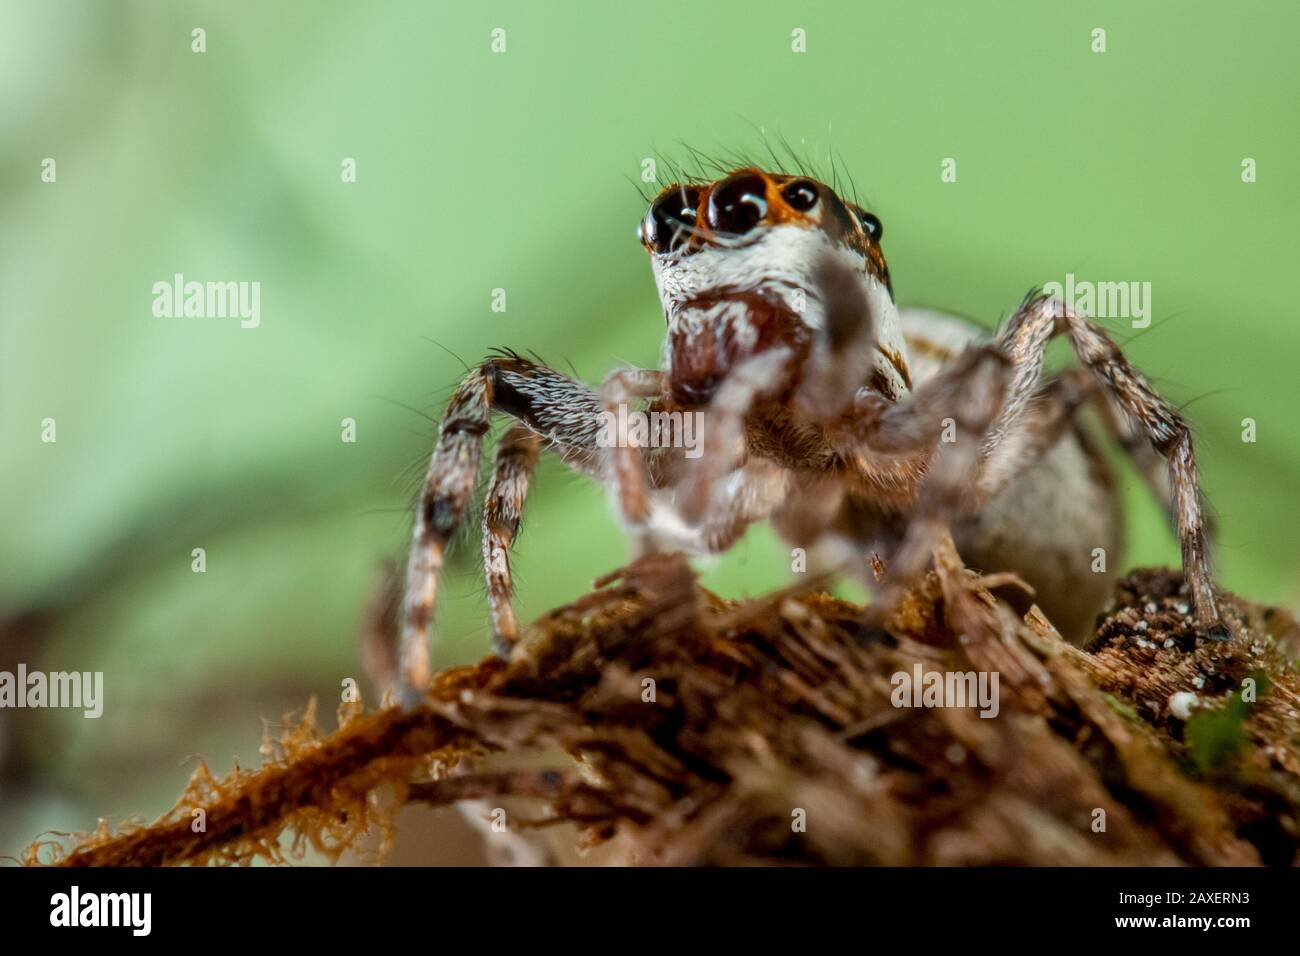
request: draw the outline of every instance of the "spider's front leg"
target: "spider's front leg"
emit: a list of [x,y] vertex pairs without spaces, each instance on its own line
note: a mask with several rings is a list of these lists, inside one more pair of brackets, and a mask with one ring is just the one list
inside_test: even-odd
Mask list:
[[460,524],[477,478],[484,435],[490,426],[493,392],[493,376],[486,366],[472,371],[454,393],[440,426],[438,441],[429,467],[416,516],[407,567],[399,645],[399,671],[403,682],[402,693],[408,705],[428,687],[431,675],[427,632],[434,608],[438,578],[443,565],[446,547]]
[[542,439],[571,466],[592,476],[601,473],[602,460],[597,441],[603,406],[590,388],[545,366],[508,352],[471,371],[453,394],[442,421],[416,513],[406,574],[399,645],[399,667],[403,702],[409,705],[421,699],[430,679],[429,627],[434,613],[438,581],[448,544],[462,523],[477,480],[484,439],[494,413],[508,414],[520,423],[508,430],[500,445],[484,511],[484,547],[485,567],[497,649],[508,650],[517,638],[517,626],[510,606],[511,586],[507,551],[517,531],[531,474]]
[[510,568],[509,554],[520,525],[529,485],[539,456],[540,437],[524,425],[517,424],[510,427],[501,439],[495,456],[492,477],[484,500],[482,522],[482,541],[484,570],[493,625],[494,644],[498,655],[508,656],[518,639],[518,627],[512,604],[513,584]]

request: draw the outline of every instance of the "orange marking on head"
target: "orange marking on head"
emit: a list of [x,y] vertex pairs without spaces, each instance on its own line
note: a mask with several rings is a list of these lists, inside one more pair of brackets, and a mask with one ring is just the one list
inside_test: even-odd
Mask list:
[[[710,218],[710,205],[721,188],[761,184],[763,190],[761,215],[754,209],[743,231],[763,226],[793,225],[823,230],[834,241],[854,250],[867,261],[868,270],[879,279],[888,283],[888,270],[880,245],[863,227],[845,201],[827,185],[810,177],[768,172],[756,167],[742,167],[717,180],[707,183],[674,183],[661,190],[652,203],[640,231],[641,242],[653,253],[665,251],[664,236],[673,234],[675,221],[678,232],[677,244],[666,244],[690,253],[741,231],[717,228]],[[799,201],[798,184],[804,184],[814,199],[806,209],[796,208]]]

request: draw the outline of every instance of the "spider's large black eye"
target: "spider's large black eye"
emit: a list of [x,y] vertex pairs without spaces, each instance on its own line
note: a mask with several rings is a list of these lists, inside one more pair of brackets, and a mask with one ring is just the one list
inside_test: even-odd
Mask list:
[[739,173],[717,185],[710,194],[707,211],[707,216],[710,227],[719,232],[742,236],[759,224],[767,216],[766,184],[763,178],[753,173]]
[[873,214],[864,210],[859,207],[853,206],[852,211],[860,226],[874,241],[879,242],[883,235],[883,226],[879,218]]
[[783,198],[791,208],[801,212],[807,212],[816,206],[819,196],[816,184],[807,180],[797,180],[786,185],[782,191]]
[[699,190],[689,185],[669,190],[653,202],[639,228],[639,237],[657,253],[664,254],[680,246],[688,237],[695,224],[699,195]]

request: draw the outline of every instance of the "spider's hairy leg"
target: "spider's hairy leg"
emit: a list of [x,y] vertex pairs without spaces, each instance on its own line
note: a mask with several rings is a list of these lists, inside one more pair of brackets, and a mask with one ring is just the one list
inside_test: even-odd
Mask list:
[[706,521],[713,508],[715,495],[723,478],[735,472],[744,462],[747,455],[745,429],[745,420],[756,401],[777,395],[787,387],[794,368],[794,353],[786,347],[776,347],[746,359],[728,373],[704,411],[700,455],[689,464],[678,487],[675,501],[681,518],[690,525],[698,525]]
[[399,652],[399,663],[405,697],[416,697],[428,687],[431,674],[427,635],[435,603],[438,574],[442,568],[447,545],[460,524],[477,478],[484,437],[490,423],[493,383],[489,366],[473,370],[455,391],[440,426],[438,441],[430,464],[416,516],[407,569]]
[[[484,439],[494,412],[507,414],[535,433],[571,466],[587,474],[599,474],[602,458],[597,441],[600,427],[601,403],[591,389],[541,364],[504,352],[471,371],[454,392],[442,422],[417,509],[407,566],[399,644],[399,664],[403,702],[409,705],[419,700],[431,679],[428,634],[435,607],[437,584],[448,544],[461,524],[477,480]],[[498,462],[497,506],[523,500],[522,465],[516,454],[528,454],[517,441],[510,440]],[[498,518],[503,514],[490,499],[488,511]]]
[[1058,300],[1040,294],[1030,297],[1013,315],[998,338],[998,344],[1013,364],[1013,373],[1006,403],[994,432],[995,438],[1013,426],[1029,401],[1039,379],[1047,345],[1057,334],[1065,334],[1081,364],[1092,372],[1104,391],[1165,462],[1177,533],[1180,541],[1184,574],[1190,591],[1198,628],[1208,636],[1222,638],[1229,635],[1217,607],[1191,431],[1181,416],[1162,398],[1099,326]]
[[494,640],[497,653],[506,657],[518,639],[518,628],[511,602],[513,587],[508,554],[518,531],[530,481],[537,462],[540,446],[540,437],[522,424],[514,424],[503,435],[496,452],[492,478],[484,500],[482,521],[484,570],[493,625]]
[[986,460],[979,479],[977,502],[987,502],[1052,449],[1070,430],[1079,411],[1088,406],[1095,408],[1106,430],[1130,460],[1146,485],[1174,524],[1176,516],[1164,460],[1136,428],[1127,414],[1111,395],[1106,394],[1091,369],[1074,367],[1062,371],[1039,388],[1021,419],[1021,426],[998,436],[992,447],[986,447]]
[[[1170,475],[1164,459],[1113,396],[1104,392],[1094,376],[1087,372],[1095,389],[1094,405],[1108,434],[1114,439],[1134,467],[1152,495],[1159,503],[1173,529],[1177,532],[1177,508],[1170,482]],[[1207,540],[1213,545],[1216,532],[1212,514],[1204,513],[1202,519]]]
[[[616,426],[608,437],[611,490],[617,509],[633,542],[635,553],[642,555],[653,552],[657,546],[648,524],[650,512],[650,491],[645,459],[630,429],[627,435],[619,435]],[[620,408],[637,399],[654,398],[663,394],[665,376],[661,371],[637,368],[621,368],[613,371],[606,378],[602,387],[603,407],[607,421],[615,423],[621,420]]]

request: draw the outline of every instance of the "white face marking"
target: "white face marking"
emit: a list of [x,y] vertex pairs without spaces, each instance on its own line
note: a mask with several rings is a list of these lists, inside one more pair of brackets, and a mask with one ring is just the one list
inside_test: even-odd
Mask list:
[[[840,259],[860,276],[872,310],[877,345],[881,351],[901,357],[906,354],[898,311],[883,283],[866,271],[861,256],[851,250],[835,244],[821,230],[793,224],[765,228],[757,239],[730,246],[706,247],[689,255],[651,256],[652,268],[670,332],[688,332],[703,325],[732,324],[740,341],[755,334],[746,322],[746,310],[742,303],[725,301],[694,308],[690,303],[719,288],[757,292],[786,306],[814,330],[825,326],[825,307],[818,297],[813,271],[827,253]],[[889,382],[897,396],[909,391],[896,367],[883,354],[873,355],[873,366]]]

